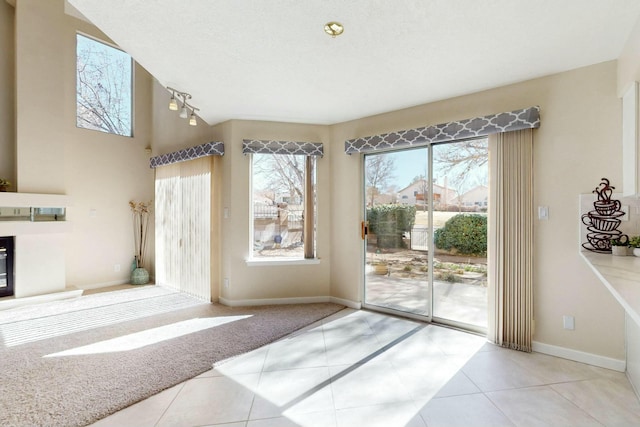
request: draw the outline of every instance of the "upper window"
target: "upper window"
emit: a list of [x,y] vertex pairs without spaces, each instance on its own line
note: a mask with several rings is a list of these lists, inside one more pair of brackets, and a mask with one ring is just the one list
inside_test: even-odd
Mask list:
[[252,154],[252,215],[253,239],[252,258],[291,258],[296,259],[315,258],[315,213],[316,209],[315,196],[315,156],[284,154]]
[[132,76],[133,62],[130,56],[121,50],[77,33],[77,127],[90,129],[123,136],[132,136]]

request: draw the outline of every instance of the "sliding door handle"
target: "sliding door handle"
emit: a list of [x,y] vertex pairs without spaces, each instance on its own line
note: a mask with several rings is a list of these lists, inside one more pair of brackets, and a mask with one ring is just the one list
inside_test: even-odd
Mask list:
[[368,221],[361,221],[361,238],[364,240],[368,234],[368,228],[369,224]]

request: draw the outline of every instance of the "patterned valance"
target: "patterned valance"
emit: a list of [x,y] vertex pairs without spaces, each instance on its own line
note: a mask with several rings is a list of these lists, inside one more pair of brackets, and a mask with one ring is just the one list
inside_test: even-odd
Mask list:
[[530,128],[538,128],[540,124],[540,109],[537,105],[529,108],[481,117],[462,120],[425,127],[399,131],[345,141],[345,150],[346,154],[372,152],[386,149],[428,145],[434,143],[473,138],[487,136],[491,134]]
[[323,156],[323,143],[285,141],[261,140],[250,140],[244,139],[242,150],[243,154],[257,153],[266,154],[294,154],[312,156]]
[[155,168],[159,166],[167,165],[213,155],[224,155],[224,142],[210,142],[200,145],[180,150],[175,152],[153,157],[150,160],[150,167]]

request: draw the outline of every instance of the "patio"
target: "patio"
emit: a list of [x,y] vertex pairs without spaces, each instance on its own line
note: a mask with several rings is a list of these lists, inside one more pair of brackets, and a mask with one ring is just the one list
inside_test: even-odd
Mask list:
[[[366,270],[366,280],[365,303],[420,315],[428,315],[427,303],[429,294],[427,278],[428,274],[427,254],[425,251],[399,250],[372,251],[370,247]],[[434,269],[433,316],[486,328],[488,324],[487,305],[487,291],[486,258],[470,258],[441,253],[436,253],[434,260]]]

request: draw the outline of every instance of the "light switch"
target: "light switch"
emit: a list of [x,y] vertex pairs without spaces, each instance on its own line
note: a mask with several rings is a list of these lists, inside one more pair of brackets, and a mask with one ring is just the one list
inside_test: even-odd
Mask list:
[[548,220],[549,218],[549,208],[546,206],[539,206],[538,209],[538,216],[539,220]]
[[564,315],[563,318],[563,325],[564,329],[570,330],[574,330],[575,328],[575,320],[573,316],[568,315]]

